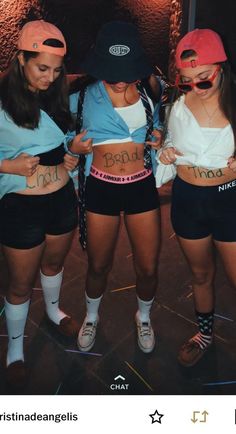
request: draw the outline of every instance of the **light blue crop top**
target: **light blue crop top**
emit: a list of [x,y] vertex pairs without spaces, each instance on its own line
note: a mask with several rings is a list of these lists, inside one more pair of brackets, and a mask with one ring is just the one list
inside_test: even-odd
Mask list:
[[[121,140],[130,137],[136,143],[144,143],[146,135],[146,124],[130,133],[128,126],[113,106],[109,96],[102,81],[99,81],[88,86],[86,90],[83,107],[83,130],[87,130],[87,133],[84,139],[92,138],[94,144],[106,141],[110,139],[114,139],[114,143],[117,139]],[[72,113],[76,116],[78,104],[79,92],[70,95],[70,108]],[[154,108],[153,116],[154,128],[160,127],[159,114],[160,102]],[[86,160],[86,174],[88,177],[92,160],[92,154],[88,154]],[[155,156],[153,150],[153,162],[155,165]]]
[[[42,109],[40,112],[41,116],[38,128],[33,129],[29,129],[17,126],[4,110],[0,109],[0,160],[7,159],[13,159],[23,152],[33,156],[54,149],[67,141],[67,137],[52,119]],[[16,192],[26,188],[26,177],[17,175],[0,173],[0,198],[6,194],[12,192]]]

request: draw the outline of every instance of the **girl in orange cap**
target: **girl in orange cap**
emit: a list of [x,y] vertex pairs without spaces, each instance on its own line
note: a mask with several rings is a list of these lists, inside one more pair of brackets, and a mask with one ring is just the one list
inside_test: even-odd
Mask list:
[[[1,161],[0,172],[0,212],[1,218],[0,235],[3,251],[9,270],[9,289],[5,302],[5,310],[9,341],[5,364],[7,380],[16,386],[24,384],[26,379],[26,372],[23,348],[24,332],[34,280],[39,268],[47,315],[50,322],[61,333],[67,336],[75,336],[78,331],[77,323],[59,308],[59,297],[63,274],[63,263],[70,247],[77,223],[77,199],[72,180],[67,171],[75,166],[75,158],[65,154],[67,132],[71,124],[71,117],[68,104],[63,59],[66,52],[66,42],[60,30],[52,24],[41,20],[29,22],[22,28],[17,45],[19,50],[15,59],[1,79],[0,86],[0,98],[1,102],[0,115],[0,157]],[[91,145],[90,140],[81,142],[82,133],[73,140],[74,149],[84,153],[89,152]]]

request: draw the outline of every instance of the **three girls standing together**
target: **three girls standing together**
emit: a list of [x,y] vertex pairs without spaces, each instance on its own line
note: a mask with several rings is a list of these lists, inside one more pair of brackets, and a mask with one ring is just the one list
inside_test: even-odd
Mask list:
[[[236,209],[233,199],[235,182],[234,167],[235,89],[232,75],[222,43],[218,35],[210,30],[196,30],[188,34],[179,42],[176,53],[177,85],[184,93],[174,104],[170,115],[168,137],[161,148],[162,130],[158,114],[163,90],[161,81],[154,75],[140,43],[138,32],[133,24],[116,21],[105,24],[98,34],[94,48],[90,51],[81,67],[86,75],[91,77],[90,84],[72,94],[68,103],[63,58],[66,52],[66,44],[62,33],[54,26],[41,20],[28,23],[23,27],[18,42],[18,54],[0,82],[1,111],[0,144],[1,240],[10,275],[9,290],[5,300],[5,309],[9,340],[5,362],[6,374],[10,383],[24,383],[26,376],[23,346],[24,331],[34,279],[39,269],[48,318],[58,331],[69,336],[77,336],[80,351],[89,351],[94,344],[99,317],[98,312],[112,264],[122,213],[132,250],[136,276],[137,310],[135,317],[139,348],[147,354],[155,347],[155,335],[149,318],[157,286],[157,268],[160,249],[160,204],[154,174],[159,185],[159,168],[177,167],[177,175],[173,183],[172,222],[181,247],[193,273],[194,298],[199,332],[181,348],[178,359],[185,366],[192,366],[199,360],[212,343],[214,310],[213,282],[215,269],[212,246],[216,246],[221,255],[230,278],[235,284],[234,257],[236,253],[236,239],[233,234]],[[70,172],[83,161],[82,155],[86,155],[86,177],[84,203],[86,214],[88,267],[85,290],[87,312],[80,331],[76,321],[59,309],[59,296],[63,273],[63,264],[71,243],[77,223],[77,200]],[[78,110],[82,127],[81,131],[73,137],[74,123]]]

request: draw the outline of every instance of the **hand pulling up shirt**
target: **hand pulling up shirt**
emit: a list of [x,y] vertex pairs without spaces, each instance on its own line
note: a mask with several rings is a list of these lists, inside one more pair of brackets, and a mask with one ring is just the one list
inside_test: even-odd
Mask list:
[[162,150],[159,151],[156,156],[158,163],[156,174],[156,186],[159,187],[176,176],[176,165],[187,165],[201,167],[209,169],[214,169],[226,167],[228,160],[234,153],[235,146],[233,132],[230,124],[222,128],[202,128],[184,102],[185,95],[182,95],[174,104],[170,115],[168,127],[168,134],[163,148],[170,147],[174,147],[184,155],[176,157],[175,164],[165,165],[159,159]]

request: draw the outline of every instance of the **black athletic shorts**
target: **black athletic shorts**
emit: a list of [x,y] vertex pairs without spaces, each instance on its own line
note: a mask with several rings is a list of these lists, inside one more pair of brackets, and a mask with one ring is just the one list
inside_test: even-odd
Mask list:
[[215,186],[196,186],[184,181],[177,176],[173,182],[172,197],[171,218],[173,227],[176,234],[186,239],[201,239],[211,235],[215,240],[219,241],[232,242],[236,241],[236,179],[227,183]]
[[26,195],[14,193],[7,194],[1,199],[0,204],[1,221],[0,228],[0,240],[3,245],[18,249],[29,249],[39,245],[45,240],[45,235],[59,235],[67,233],[73,230],[78,223],[77,198],[73,182],[70,178],[69,182],[58,191],[43,195]]
[[116,216],[122,211],[127,214],[136,214],[145,212],[159,208],[160,204],[159,197],[155,184],[155,180],[152,172],[150,175],[143,179],[134,182],[128,183],[117,184],[98,179],[91,175],[89,175],[86,182],[85,203],[86,210],[98,214]]

